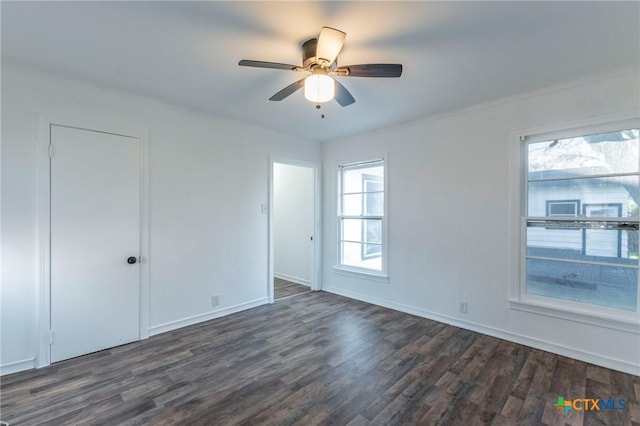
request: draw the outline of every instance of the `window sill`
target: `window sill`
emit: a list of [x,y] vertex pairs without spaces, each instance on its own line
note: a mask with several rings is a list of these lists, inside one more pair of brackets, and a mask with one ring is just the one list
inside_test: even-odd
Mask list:
[[640,334],[640,318],[637,313],[633,313],[617,315],[608,314],[596,308],[588,310],[588,308],[583,309],[570,307],[561,307],[553,303],[535,300],[525,300],[509,299],[509,305],[510,309],[578,322],[630,333]]
[[365,270],[357,269],[352,269],[340,266],[334,266],[334,271],[336,274],[346,276],[375,281],[384,283],[388,283],[389,279],[389,276],[381,273],[371,272]]

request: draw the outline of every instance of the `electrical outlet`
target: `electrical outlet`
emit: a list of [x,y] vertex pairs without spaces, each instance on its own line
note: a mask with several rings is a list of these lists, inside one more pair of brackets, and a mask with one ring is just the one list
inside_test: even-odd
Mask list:
[[468,309],[468,303],[464,301],[461,301],[459,305],[459,312],[462,313],[466,314]]
[[215,295],[211,297],[211,306],[214,307],[218,306],[219,304],[219,295]]

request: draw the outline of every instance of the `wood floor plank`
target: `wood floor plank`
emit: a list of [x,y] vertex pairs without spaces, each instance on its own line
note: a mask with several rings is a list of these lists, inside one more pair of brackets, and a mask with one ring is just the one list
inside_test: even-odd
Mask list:
[[[640,378],[418,317],[323,292],[307,292],[274,303],[156,336],[145,340],[58,363],[49,367],[8,375],[0,380],[0,418],[13,425],[231,425],[235,424],[358,425],[636,425],[640,423]],[[553,405],[558,398],[624,398],[628,408],[620,411],[558,411]]]
[[306,292],[310,291],[310,287],[299,284],[294,283],[280,278],[274,278],[274,297],[276,300],[300,294]]

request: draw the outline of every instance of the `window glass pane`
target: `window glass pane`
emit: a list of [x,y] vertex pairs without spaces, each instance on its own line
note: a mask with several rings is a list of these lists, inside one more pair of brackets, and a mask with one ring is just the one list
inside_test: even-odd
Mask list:
[[379,219],[342,219],[342,234],[341,239],[343,240],[381,244],[382,242],[382,221]]
[[341,263],[344,265],[381,271],[382,267],[381,246],[377,245],[357,243],[347,242],[341,242]]
[[370,193],[365,195],[364,204],[364,215],[383,216],[384,214],[384,193],[380,192],[381,193]]
[[384,173],[384,168],[380,165],[375,165],[371,167],[352,169],[346,168],[342,170],[343,190],[344,193],[357,193],[377,191],[383,191]]
[[342,215],[359,216],[363,214],[363,202],[364,198],[363,194],[350,194],[348,195],[343,195],[342,200]]
[[381,220],[366,220],[363,222],[364,228],[364,242],[371,243],[382,244],[382,224]]
[[531,259],[527,259],[526,265],[527,271],[527,292],[534,295],[551,297],[630,311],[636,311],[638,269],[609,266],[571,263]]
[[363,244],[363,249],[364,251],[362,255],[362,259],[367,259],[375,257],[380,258],[381,258],[382,252],[382,245],[380,244]]
[[625,265],[638,265],[638,231],[630,230],[584,229],[561,229],[527,228],[527,256],[545,257],[549,258],[593,262],[601,262]]
[[638,218],[638,206],[639,180],[638,176],[625,176],[621,177],[559,180],[531,182],[528,185],[528,216],[546,216],[555,211],[572,211],[571,200],[575,203],[579,216],[596,217],[631,217]]
[[363,231],[364,227],[363,224],[363,220],[359,219],[342,219],[342,227],[341,240],[345,240],[359,242],[363,240]]
[[581,229],[574,230],[535,228],[527,228],[527,255],[531,256],[535,256],[559,258],[577,258],[581,255],[583,241]]
[[529,179],[566,177],[599,174],[638,172],[639,129],[629,129],[620,131],[590,135],[579,137],[538,142],[528,144],[528,165]]
[[358,216],[363,215],[382,216],[384,213],[384,193],[380,192],[381,193],[353,194],[348,194],[343,196],[342,206],[343,210],[341,214],[349,216]]

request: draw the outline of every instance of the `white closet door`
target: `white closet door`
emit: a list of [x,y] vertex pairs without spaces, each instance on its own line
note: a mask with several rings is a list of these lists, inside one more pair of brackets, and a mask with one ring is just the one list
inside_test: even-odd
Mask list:
[[50,360],[54,362],[139,340],[140,290],[140,271],[138,259],[140,247],[140,141],[135,138],[87,130],[53,125],[50,130],[53,153],[51,164],[51,323],[53,335]]

